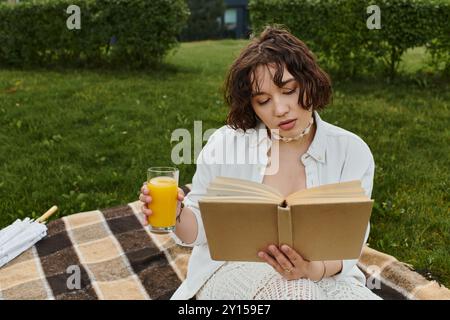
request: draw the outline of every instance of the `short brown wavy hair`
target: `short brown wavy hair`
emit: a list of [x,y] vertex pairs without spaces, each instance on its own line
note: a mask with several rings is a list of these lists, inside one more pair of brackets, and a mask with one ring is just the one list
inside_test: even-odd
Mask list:
[[228,71],[224,85],[224,98],[230,109],[227,118],[227,125],[234,129],[242,129],[245,133],[247,129],[255,128],[257,124],[257,117],[251,105],[252,90],[256,80],[256,88],[260,89],[255,74],[258,66],[276,65],[276,71],[274,78],[274,82],[278,87],[282,87],[282,79],[285,65],[300,85],[299,105],[306,110],[320,110],[330,103],[332,93],[330,77],[319,67],[313,54],[303,42],[290,33],[288,29],[281,25],[270,25],[265,27],[258,37],[253,37],[251,41],[241,52]]

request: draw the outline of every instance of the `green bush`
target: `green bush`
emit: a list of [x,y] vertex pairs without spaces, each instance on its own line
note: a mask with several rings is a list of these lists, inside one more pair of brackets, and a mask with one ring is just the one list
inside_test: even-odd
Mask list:
[[[403,53],[408,49],[423,46],[428,46],[438,39],[450,37],[449,19],[450,9],[450,5],[449,1],[432,1],[428,0],[424,1],[399,0],[395,1],[384,0],[379,3],[382,7],[382,28],[378,38],[384,63],[389,74],[394,75],[400,62]],[[440,52],[439,48],[435,49]],[[443,19],[446,15],[447,19]]]
[[436,14],[433,21],[437,23],[434,24],[434,35],[433,40],[426,45],[428,50],[432,56],[432,64],[445,73],[450,77],[450,12],[449,8],[450,4],[450,1],[446,1],[448,2],[447,6],[439,6],[436,10]]
[[249,5],[252,25],[257,34],[265,25],[276,23],[285,25],[297,36],[307,43],[311,50],[317,54],[320,61],[338,72],[350,75],[382,69],[391,76],[394,76],[403,53],[408,49],[420,46],[427,46],[432,52],[435,61],[443,61],[448,55],[450,31],[449,27],[450,1],[426,0],[380,0],[376,2],[381,12],[381,29],[368,30],[366,23],[369,16],[366,10],[368,6],[375,3],[368,0],[250,0]]
[[[96,0],[39,0],[14,5],[0,4],[0,64],[12,66],[47,66],[53,64],[63,64],[81,66],[117,65],[117,64],[134,67],[150,66],[159,63],[166,52],[177,44],[177,37],[187,20],[189,12],[184,0]],[[79,6],[81,11],[81,30],[69,30],[66,26],[66,21],[69,16],[66,12],[67,7],[72,4]]]

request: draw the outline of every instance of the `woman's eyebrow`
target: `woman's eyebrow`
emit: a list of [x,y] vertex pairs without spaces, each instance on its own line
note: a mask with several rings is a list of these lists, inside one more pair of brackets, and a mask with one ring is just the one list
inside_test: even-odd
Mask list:
[[[282,87],[283,86],[290,82],[295,81],[295,78],[291,78],[281,82]],[[251,96],[253,99],[253,97],[261,95],[266,94],[265,92],[252,92]]]

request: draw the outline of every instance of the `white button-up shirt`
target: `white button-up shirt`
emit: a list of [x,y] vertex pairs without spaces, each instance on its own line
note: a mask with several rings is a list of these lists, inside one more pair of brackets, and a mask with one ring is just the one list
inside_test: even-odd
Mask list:
[[[198,200],[206,195],[206,189],[211,181],[217,176],[232,177],[262,183],[268,163],[268,153],[272,142],[267,133],[266,126],[260,121],[255,129],[250,129],[245,133],[241,130],[235,130],[227,126],[223,126],[212,134],[197,158],[197,168],[192,181],[192,189],[185,198],[184,202],[185,206],[190,208],[196,217],[198,225],[198,232],[196,240],[190,244],[185,244],[172,232],[172,236],[179,245],[192,246],[193,248],[188,267],[187,277],[173,295],[171,299],[190,299],[224,262],[211,259],[199,208]],[[308,151],[298,158],[305,165],[306,177],[306,187],[311,188],[326,184],[356,180],[360,180],[367,196],[371,198],[375,166],[372,154],[367,144],[355,134],[326,122],[321,119],[318,113],[314,111],[314,116],[316,123],[316,132]],[[365,285],[365,275],[357,268],[356,260],[343,260],[343,267],[341,272],[333,277],[336,281],[345,277],[354,277]],[[365,243],[368,238],[370,227],[369,223],[365,237]]]

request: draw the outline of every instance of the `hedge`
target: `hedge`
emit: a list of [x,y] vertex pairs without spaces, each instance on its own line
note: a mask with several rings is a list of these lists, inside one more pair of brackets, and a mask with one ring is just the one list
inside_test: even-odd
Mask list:
[[[282,24],[306,43],[322,62],[342,73],[352,75],[362,72],[373,72],[381,67],[391,76],[395,75],[402,55],[407,49],[425,45],[432,54],[435,60],[445,63],[448,69],[448,60],[445,60],[450,50],[449,40],[450,34],[450,1],[426,0],[379,0],[375,2],[366,0],[250,0],[249,6],[252,25],[255,33],[259,33],[266,24]],[[368,18],[367,7],[374,4],[378,5],[381,12],[381,29],[368,30],[366,23]]]
[[[184,0],[77,0],[41,0],[22,3],[16,5],[0,4],[0,65],[13,66],[46,66],[54,64],[74,65],[78,66],[123,65],[134,67],[151,66],[159,63],[167,51],[178,44],[177,37],[185,24],[189,15],[188,8]],[[79,6],[81,13],[81,29],[69,30],[66,25],[66,21],[70,15],[65,10],[72,4]]]

